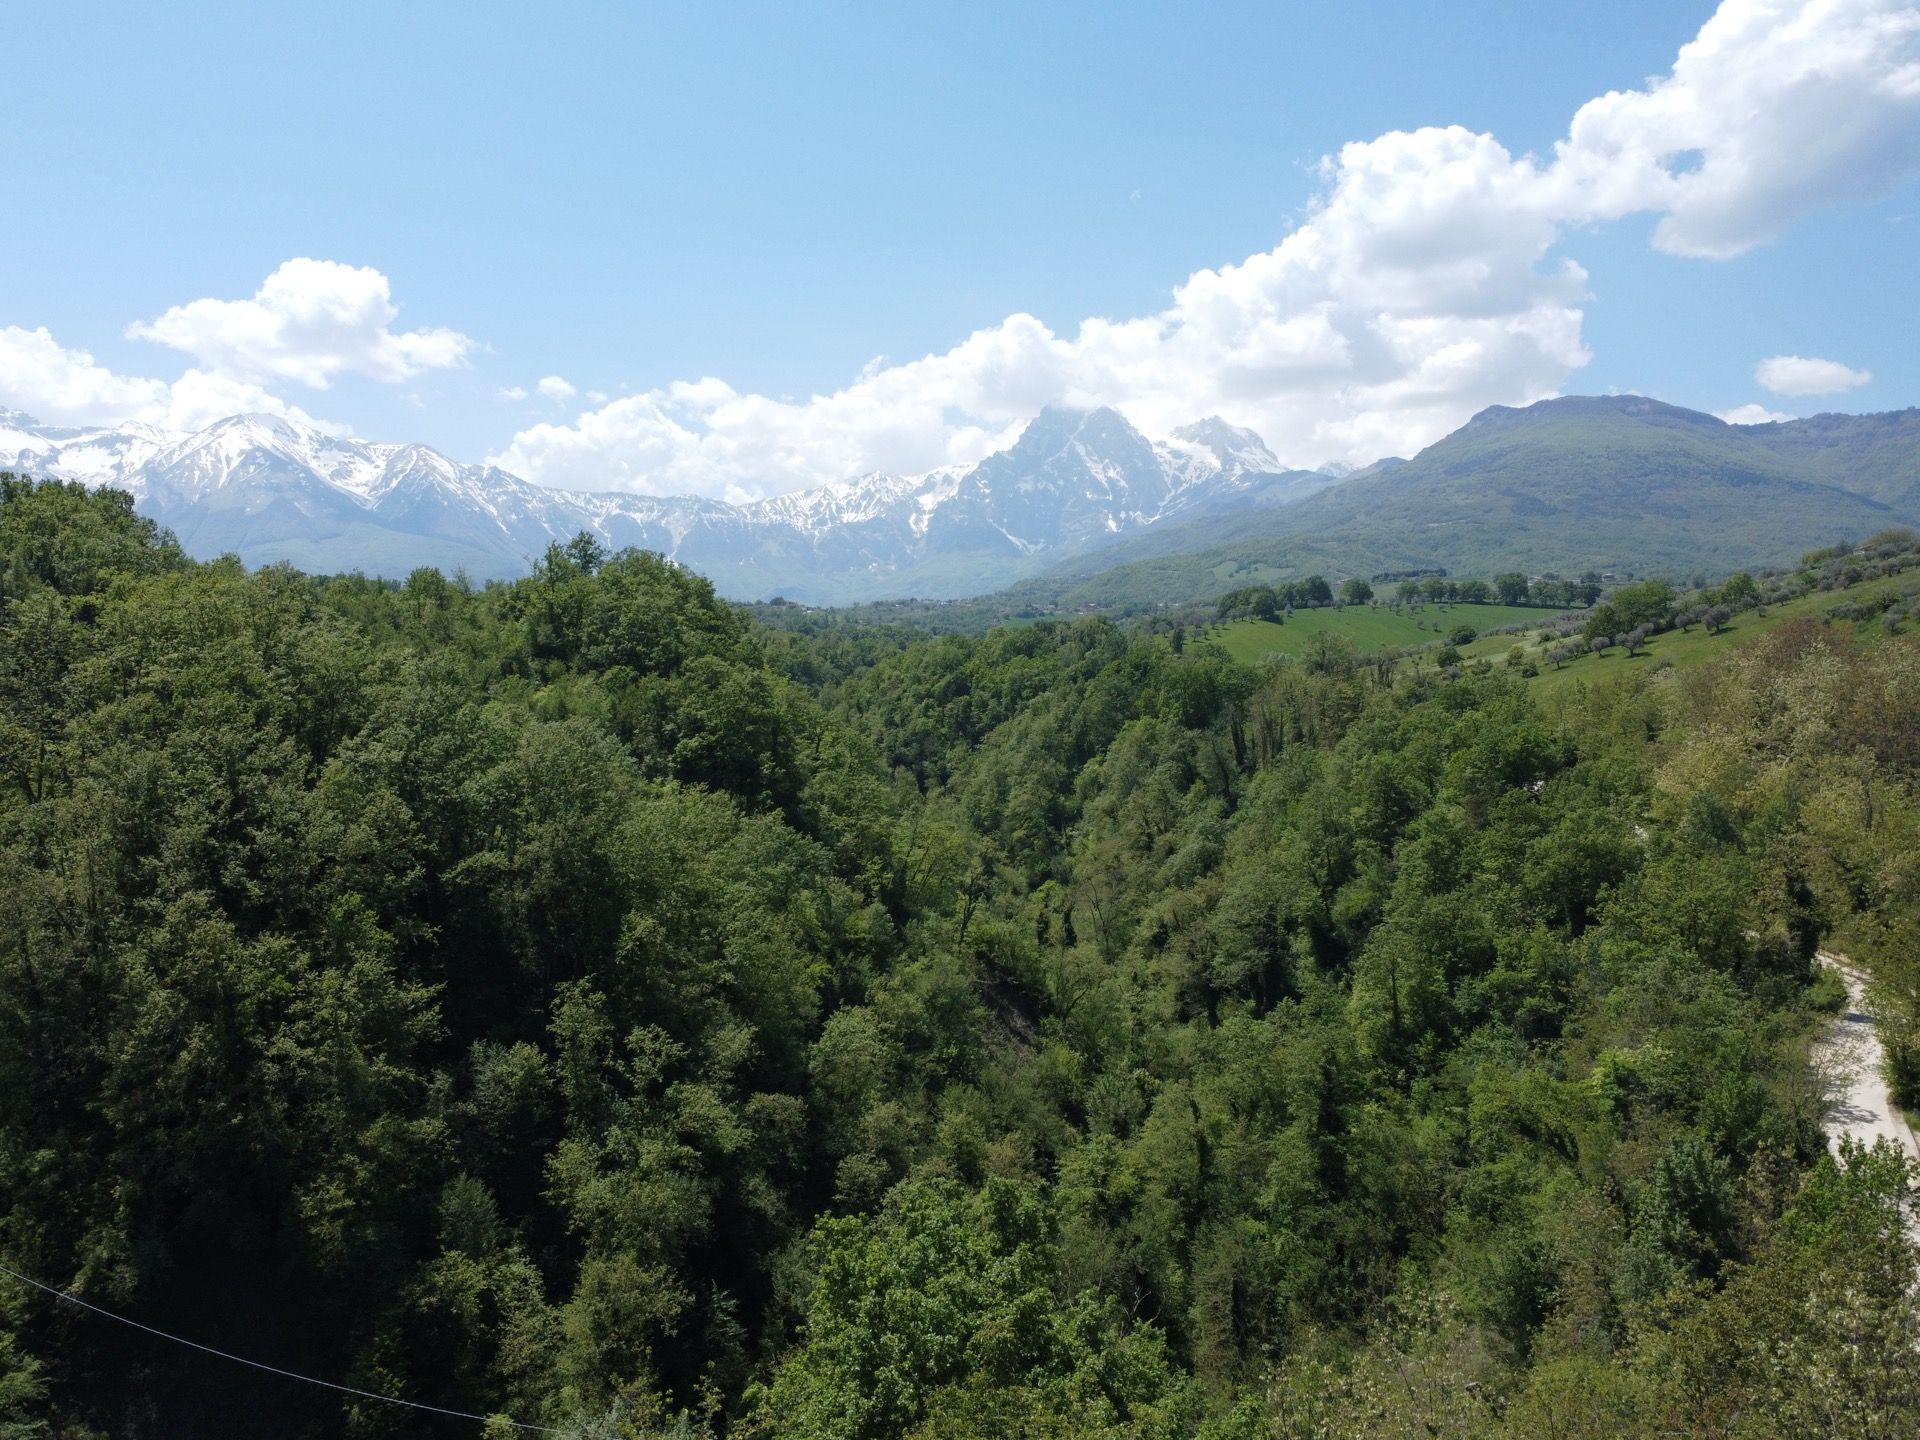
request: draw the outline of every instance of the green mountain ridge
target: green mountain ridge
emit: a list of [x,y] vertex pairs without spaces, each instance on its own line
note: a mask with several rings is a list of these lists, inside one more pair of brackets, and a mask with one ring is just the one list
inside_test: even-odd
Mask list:
[[1808,478],[1842,487],[1912,511],[1920,509],[1920,407],[1863,416],[1826,412],[1802,420],[1745,427],[1754,442],[1803,468]]
[[1204,599],[1250,580],[1310,573],[1361,574],[1434,567],[1478,575],[1499,570],[1689,574],[1784,562],[1817,541],[1851,538],[1920,519],[1920,409],[1865,416],[1829,415],[1748,428],[1640,396],[1559,398],[1523,408],[1492,407],[1408,461],[1376,465],[1284,511],[1238,515],[1161,529],[1078,559],[1009,592],[1010,601],[1040,608],[1139,608]]

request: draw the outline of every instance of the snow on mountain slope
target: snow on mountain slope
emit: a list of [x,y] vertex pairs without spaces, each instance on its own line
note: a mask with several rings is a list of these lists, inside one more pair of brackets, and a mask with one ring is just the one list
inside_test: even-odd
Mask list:
[[905,477],[876,472],[837,483],[774,497],[743,507],[745,513],[762,522],[787,524],[814,534],[836,525],[860,524],[891,512],[905,497],[919,492],[921,477]]
[[40,425],[21,411],[0,408],[0,469],[44,471],[91,484],[113,484],[134,493],[137,501],[144,493],[140,470],[147,459],[178,437],[152,426],[131,424],[115,430]]
[[1170,440],[1184,446],[1198,448],[1210,457],[1216,470],[1228,472],[1278,473],[1282,467],[1260,436],[1251,430],[1233,426],[1218,417],[1209,417],[1174,431]]
[[252,564],[286,559],[310,568],[399,574],[428,563],[486,578],[523,574],[550,543],[590,530],[610,545],[652,548],[709,575],[725,594],[851,597],[909,592],[918,584],[949,593],[1001,582],[1034,557],[1088,548],[1198,506],[1246,504],[1285,478],[1261,437],[1213,417],[1151,442],[1113,410],[1047,409],[1008,448],[973,466],[951,466],[916,476],[874,474],[741,506],[694,497],[570,492],[538,486],[493,467],[461,464],[425,446],[348,440],[277,416],[239,415],[186,435],[138,425],[111,429],[44,426],[18,411],[0,410],[0,468],[126,489],[144,512],[173,527],[194,554],[236,551]]

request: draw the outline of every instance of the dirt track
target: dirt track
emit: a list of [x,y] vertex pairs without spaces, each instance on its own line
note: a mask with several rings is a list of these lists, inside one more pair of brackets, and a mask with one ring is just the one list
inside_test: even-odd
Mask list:
[[1865,1008],[1865,978],[1845,956],[1821,950],[1816,958],[1843,977],[1849,1003],[1821,1047],[1821,1061],[1830,1078],[1827,1113],[1829,1146],[1837,1153],[1843,1136],[1870,1146],[1878,1139],[1889,1139],[1916,1161],[1920,1161],[1920,1144],[1908,1122],[1893,1104],[1884,1074],[1884,1052],[1872,1018]]

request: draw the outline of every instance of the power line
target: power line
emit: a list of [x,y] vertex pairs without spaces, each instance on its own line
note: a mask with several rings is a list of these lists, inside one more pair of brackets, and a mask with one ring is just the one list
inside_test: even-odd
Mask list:
[[[337,1392],[386,1404],[457,1418],[485,1423],[496,1417],[451,1409],[380,1394],[305,1375],[231,1353],[151,1326],[111,1311],[39,1281],[1,1264],[0,1273],[67,1302],[119,1323],[175,1343],[266,1372]],[[562,1434],[561,1429],[497,1417],[516,1430],[549,1434]]]

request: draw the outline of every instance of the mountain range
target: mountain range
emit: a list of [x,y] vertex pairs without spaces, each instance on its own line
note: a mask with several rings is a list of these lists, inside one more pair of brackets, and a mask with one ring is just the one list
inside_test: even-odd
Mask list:
[[1242,585],[1313,573],[1369,575],[1435,567],[1480,577],[1504,570],[1693,577],[1790,562],[1810,548],[1896,526],[1920,526],[1920,409],[1865,415],[1830,414],[1760,425],[1733,425],[1704,413],[1638,396],[1565,396],[1520,408],[1493,406],[1410,459],[1380,462],[1286,509],[1182,520],[1118,540],[1096,555],[1072,558],[1012,587],[999,608],[1016,612],[1066,608],[1139,609],[1200,599]]
[[741,506],[702,498],[568,491],[535,485],[495,467],[460,464],[427,447],[350,441],[284,418],[243,414],[188,434],[135,425],[113,429],[46,426],[17,411],[0,410],[0,469],[127,489],[141,511],[173,529],[187,550],[201,557],[232,551],[252,565],[286,560],[305,570],[399,576],[426,564],[484,579],[522,575],[550,544],[587,530],[610,546],[651,548],[709,576],[723,593],[741,598],[789,597],[823,603],[908,593],[937,596],[979,593],[1130,533],[1180,518],[1289,503],[1335,482],[1329,474],[1282,470],[1259,436],[1215,418],[1151,442],[1113,410],[1048,409],[1030,423],[1012,446],[977,463],[911,476],[874,474]]
[[120,486],[198,556],[234,551],[250,564],[288,561],[303,569],[400,576],[424,564],[482,579],[522,574],[549,545],[588,530],[610,546],[651,548],[707,575],[726,596],[839,603],[904,595],[954,599],[1008,587],[1021,608],[1135,608],[1194,600],[1242,583],[1307,573],[1362,574],[1431,568],[1481,574],[1500,569],[1696,574],[1785,561],[1811,546],[1920,520],[1920,410],[1742,425],[1640,396],[1571,397],[1487,410],[1410,459],[1390,459],[1346,475],[1284,469],[1257,434],[1211,418],[1150,441],[1113,410],[1045,409],[1009,448],[977,463],[910,476],[876,474],[741,506],[699,498],[553,490],[488,466],[460,464],[422,445],[368,444],[271,416],[236,416],[195,433],[48,426],[0,409],[0,469]]

